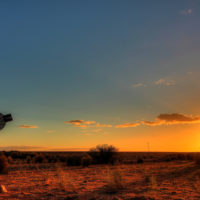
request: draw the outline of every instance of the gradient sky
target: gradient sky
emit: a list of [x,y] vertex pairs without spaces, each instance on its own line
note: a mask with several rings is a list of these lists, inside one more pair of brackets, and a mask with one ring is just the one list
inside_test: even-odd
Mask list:
[[0,65],[1,73],[0,86],[1,90],[0,111],[5,114],[12,113],[14,121],[7,124],[6,128],[0,132],[0,145],[1,149],[46,150],[85,150],[98,144],[112,144],[124,151],[147,151],[148,142],[152,151],[200,151],[200,145],[200,5],[200,0],[178,0],[174,1],[146,0],[131,1],[127,0],[67,1],[41,1],[37,0],[23,1],[14,1],[1,0],[0,5]]

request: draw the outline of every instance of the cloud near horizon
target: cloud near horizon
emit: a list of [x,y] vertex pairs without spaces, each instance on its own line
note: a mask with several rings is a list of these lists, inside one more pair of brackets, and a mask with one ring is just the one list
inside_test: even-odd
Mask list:
[[157,85],[160,85],[171,86],[176,84],[174,80],[167,80],[162,78],[154,82],[156,86]]
[[185,15],[191,15],[193,13],[192,9],[188,9],[186,10],[182,10],[181,9],[180,14]]
[[[189,124],[200,123],[200,116],[196,116],[186,115],[178,113],[166,114],[168,113],[162,113],[164,114],[160,114],[152,121],[147,121],[149,120],[135,122],[119,124],[115,125],[114,128],[130,128],[137,127],[141,125],[154,126],[164,125],[183,124]],[[101,124],[95,121],[74,120],[73,120],[69,121],[65,121],[66,124],[71,124],[75,126],[75,127],[88,128],[109,128],[114,127],[110,124]]]
[[116,125],[115,128],[125,128],[136,127],[140,125],[139,123],[123,123],[125,124]]
[[137,83],[137,84],[132,85],[132,88],[145,87],[146,87],[146,84],[141,83]]
[[20,146],[2,146],[0,147],[0,151],[87,151],[90,149],[88,148],[76,148],[72,147],[58,146],[29,146],[21,145],[23,146],[18,145]]
[[171,114],[162,114],[158,115],[156,119],[153,121],[141,121],[141,124],[152,126],[164,125],[181,124],[187,124],[200,123],[200,117],[196,116],[197,117],[192,116],[188,116],[183,114],[177,113],[173,113]]
[[77,127],[86,128],[88,127],[88,125],[94,124],[97,122],[95,121],[91,121],[77,120],[72,120],[70,121],[65,121],[66,124],[71,124]]
[[32,125],[27,125],[26,124],[18,126],[21,128],[30,128],[30,129],[34,128],[38,128],[38,126]]
[[109,124],[101,124],[95,121],[91,121],[77,120],[72,120],[70,121],[65,121],[66,124],[71,124],[75,126],[75,127],[88,128],[95,128],[93,127],[102,128],[109,128],[113,126]]

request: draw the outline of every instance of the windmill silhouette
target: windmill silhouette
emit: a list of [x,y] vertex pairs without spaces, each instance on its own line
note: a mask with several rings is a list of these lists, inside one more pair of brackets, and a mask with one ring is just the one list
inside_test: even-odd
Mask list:
[[1,130],[5,127],[6,123],[13,120],[12,115],[10,114],[2,115],[4,114],[0,113],[0,130]]

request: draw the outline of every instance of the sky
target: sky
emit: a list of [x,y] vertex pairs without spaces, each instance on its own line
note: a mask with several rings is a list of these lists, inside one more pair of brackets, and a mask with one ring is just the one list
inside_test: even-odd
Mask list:
[[0,112],[4,114],[11,113],[14,121],[8,123],[6,127],[0,132],[0,149],[7,150],[87,150],[99,144],[111,144],[115,146],[121,151],[147,151],[149,146],[150,151],[200,151],[200,35],[200,0],[178,0],[174,1],[146,0],[95,0],[76,1],[34,0],[27,1],[1,0],[0,5],[0,68],[1,72],[0,85],[1,92],[0,105]]

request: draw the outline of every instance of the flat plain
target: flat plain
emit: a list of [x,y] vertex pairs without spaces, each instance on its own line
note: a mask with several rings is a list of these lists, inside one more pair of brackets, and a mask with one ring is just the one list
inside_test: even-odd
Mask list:
[[4,200],[8,199],[39,200],[68,200],[72,199],[89,200],[167,200],[200,200],[200,166],[196,164],[193,160],[174,160],[170,161],[149,162],[137,163],[138,162],[110,165],[106,164],[90,165],[86,167],[80,166],[68,166],[64,163],[23,163],[13,164],[9,166],[9,173],[4,175],[0,175],[0,184],[5,186],[7,192],[0,193],[0,199]]

